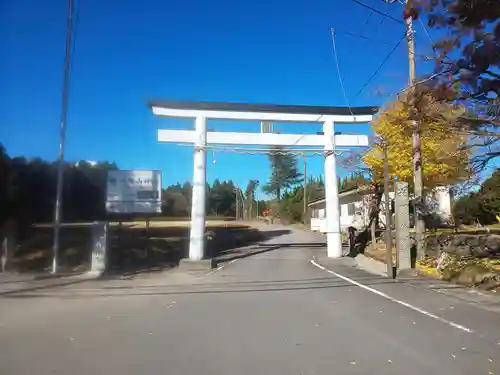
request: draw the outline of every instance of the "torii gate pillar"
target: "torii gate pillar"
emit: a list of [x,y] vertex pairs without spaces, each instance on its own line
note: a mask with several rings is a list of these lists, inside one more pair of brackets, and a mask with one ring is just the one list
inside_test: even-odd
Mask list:
[[206,118],[200,116],[195,119],[195,131],[196,137],[194,157],[194,164],[192,196],[191,219],[191,225],[189,251],[189,259],[193,261],[198,261],[203,259],[205,255],[205,232],[206,210],[206,152],[205,148],[206,144]]
[[335,138],[334,125],[333,121],[326,121],[323,125],[325,144],[324,148],[325,152],[324,171],[325,169],[325,205],[326,219],[327,253],[328,257],[334,258],[338,258],[342,257],[342,245],[340,221],[340,210],[338,192],[338,186],[336,164],[335,144],[334,143]]

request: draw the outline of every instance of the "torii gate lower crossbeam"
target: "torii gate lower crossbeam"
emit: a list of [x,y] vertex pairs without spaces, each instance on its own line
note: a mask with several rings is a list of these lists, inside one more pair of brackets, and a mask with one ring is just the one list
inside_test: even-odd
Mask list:
[[[294,146],[322,146],[325,151],[325,179],[327,235],[327,257],[338,258],[342,257],[342,250],[335,148],[340,146],[345,147],[358,147],[368,146],[368,137],[364,135],[335,135],[334,123],[365,123],[371,121],[378,107],[336,107],[265,105],[234,103],[155,101],[148,104],[155,115],[195,119],[195,131],[158,129],[158,141],[194,144],[194,164],[189,259],[196,262],[205,258],[205,242],[204,238],[206,211],[206,146],[213,144],[233,145]],[[207,132],[207,119],[216,119],[254,121],[295,122],[323,123],[323,135],[299,134],[240,133],[232,132]]]

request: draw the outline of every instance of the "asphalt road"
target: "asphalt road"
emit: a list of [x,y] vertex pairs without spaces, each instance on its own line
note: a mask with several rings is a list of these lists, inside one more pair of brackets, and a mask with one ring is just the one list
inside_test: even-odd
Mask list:
[[71,374],[75,375],[102,374],[114,375],[137,374],[182,374],[191,375],[322,374],[419,375],[423,374],[458,375],[500,374],[500,313],[420,286],[416,283],[396,283],[323,258],[325,249],[314,244],[319,238],[301,231],[272,238],[269,242],[281,247],[246,258],[226,263],[222,268],[209,274],[182,274],[176,271],[127,281],[93,281],[0,297],[0,374]]

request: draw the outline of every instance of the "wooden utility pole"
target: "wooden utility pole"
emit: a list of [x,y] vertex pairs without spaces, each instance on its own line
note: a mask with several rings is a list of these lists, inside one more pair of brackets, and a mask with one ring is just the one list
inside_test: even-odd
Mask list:
[[394,277],[393,269],[392,242],[392,223],[391,200],[389,194],[389,183],[390,178],[389,173],[388,150],[388,144],[386,140],[384,140],[384,193],[385,207],[386,229],[385,237],[386,237],[385,244],[386,242],[386,253],[387,275],[389,277]]
[[[415,51],[413,23],[413,16],[415,13],[413,6],[413,0],[407,0],[405,4],[404,16],[406,24],[406,35],[408,47],[409,63],[409,77],[410,85],[409,94],[410,114],[413,119],[412,122],[413,127],[412,138],[414,190],[414,201],[416,205],[415,216],[416,241],[417,253],[417,260],[423,258],[425,250],[425,224],[422,211],[423,203],[423,179],[422,172],[421,149],[420,122],[416,119],[415,97],[416,83],[416,74]],[[398,0],[383,0],[387,3],[392,4],[397,1],[402,2]]]
[[[252,191],[250,194],[250,197],[249,208],[247,208],[247,220],[251,220],[251,219],[253,212],[253,202],[254,198],[253,193]],[[248,200],[248,197],[247,198]]]
[[54,221],[53,257],[52,264],[52,273],[57,273],[58,258],[60,243],[60,233],[62,210],[62,196],[63,186],[64,158],[67,116],[68,106],[71,56],[72,52],[73,30],[73,24],[74,0],[68,0],[68,7],[66,35],[65,56],[62,93],[62,100],[60,124],[60,138],[58,158],[57,180],[55,206]]
[[[425,251],[425,222],[422,214],[423,198],[423,179],[422,172],[421,149],[420,122],[415,119],[416,111],[415,105],[416,75],[415,50],[413,26],[413,19],[411,15],[406,19],[406,32],[408,45],[409,63],[409,71],[410,87],[409,96],[413,127],[412,137],[413,159],[414,195],[414,200],[417,205],[415,221],[417,253],[417,259],[422,259]],[[411,7],[411,0],[408,0],[406,7]]]
[[235,211],[236,220],[239,220],[239,190],[238,185],[235,190],[236,200],[236,213]]
[[304,171],[304,175],[303,194],[303,219],[304,223],[305,223],[307,211],[307,203],[308,205],[307,198],[307,159],[305,154],[303,155]]

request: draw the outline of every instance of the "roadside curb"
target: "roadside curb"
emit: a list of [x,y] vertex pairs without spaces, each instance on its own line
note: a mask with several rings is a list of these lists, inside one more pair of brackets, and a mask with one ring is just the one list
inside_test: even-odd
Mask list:
[[387,265],[384,263],[375,259],[366,256],[362,254],[358,254],[355,258],[356,267],[373,274],[387,277]]

